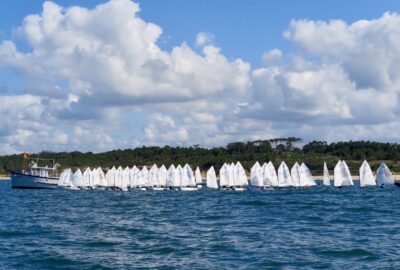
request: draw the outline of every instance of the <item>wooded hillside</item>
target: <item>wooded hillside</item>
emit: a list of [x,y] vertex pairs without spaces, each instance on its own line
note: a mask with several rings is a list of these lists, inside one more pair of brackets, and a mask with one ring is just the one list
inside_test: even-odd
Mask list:
[[[189,147],[153,146],[143,146],[135,149],[115,150],[103,153],[59,152],[42,152],[38,155],[43,158],[52,158],[59,162],[63,168],[69,167],[76,168],[94,167],[101,166],[105,169],[114,166],[150,165],[154,163],[158,165],[183,164],[188,163],[194,167],[199,166],[202,170],[206,170],[212,165],[218,169],[225,162],[231,162],[240,161],[248,171],[257,160],[261,163],[271,160],[277,168],[283,159],[290,167],[297,161],[306,163],[314,174],[321,174],[324,160],[326,161],[329,169],[333,169],[338,159],[345,159],[353,174],[358,174],[359,166],[364,159],[368,160],[374,171],[383,160],[393,172],[400,172],[400,144],[363,141],[338,142],[329,144],[323,141],[313,141],[303,145],[301,138],[290,138],[281,138],[248,142],[237,142],[229,143],[226,147],[202,148],[197,145]],[[0,156],[0,174],[8,173],[12,170],[20,170],[22,161],[22,155]],[[32,157],[38,156],[35,153]]]

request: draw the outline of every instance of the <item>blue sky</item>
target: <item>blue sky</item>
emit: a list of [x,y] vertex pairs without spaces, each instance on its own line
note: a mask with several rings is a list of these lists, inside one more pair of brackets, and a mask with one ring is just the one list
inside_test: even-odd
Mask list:
[[[340,19],[350,23],[362,19],[372,19],[381,16],[385,11],[400,12],[400,2],[389,0],[376,1],[372,0],[356,0],[348,1],[344,0],[328,1],[313,0],[299,1],[286,0],[278,1],[253,0],[249,1],[213,0],[192,1],[182,0],[143,0],[138,2],[141,7],[140,16],[146,20],[161,25],[164,31],[164,35],[159,45],[167,49],[186,41],[193,46],[196,34],[203,31],[214,34],[216,44],[221,47],[225,55],[235,58],[243,58],[255,65],[259,65],[262,53],[270,49],[279,48],[285,51],[289,51],[293,49],[287,41],[282,37],[282,33],[287,27],[290,19],[300,19],[321,20]],[[13,28],[17,27],[26,15],[40,12],[44,1],[34,0],[27,1],[23,0],[14,0],[11,5],[9,1],[0,1],[0,28],[2,32],[2,37],[10,37]],[[104,3],[104,0],[79,1],[75,0],[60,0],[55,2],[65,7],[77,5],[89,7],[93,7],[100,3]]]
[[[52,2],[15,0],[0,2],[0,113],[0,154],[24,151],[57,150],[77,150],[102,151],[117,148],[128,148],[140,145],[223,145],[230,142],[286,136],[300,136],[306,141],[317,139],[331,141],[357,139],[397,141],[400,135],[400,100],[399,51],[400,33],[399,2],[386,0],[322,1],[313,0],[293,1],[227,1],[145,0],[133,2],[128,0],[90,1],[61,0]],[[37,15],[34,19],[23,21],[30,14]],[[83,14],[77,7],[88,8]],[[138,13],[136,3],[141,6]]]

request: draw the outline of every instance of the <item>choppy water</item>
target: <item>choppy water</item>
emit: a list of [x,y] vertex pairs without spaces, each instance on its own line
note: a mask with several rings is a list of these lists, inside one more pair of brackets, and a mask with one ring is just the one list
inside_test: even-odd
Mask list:
[[400,189],[395,187],[388,189],[362,189],[356,188],[334,189],[292,190],[229,192],[204,190],[195,192],[180,192],[174,191],[156,192],[134,191],[124,193],[112,191],[28,190],[11,190],[8,182],[0,181],[0,269],[130,269],[134,268],[187,269],[400,269]]

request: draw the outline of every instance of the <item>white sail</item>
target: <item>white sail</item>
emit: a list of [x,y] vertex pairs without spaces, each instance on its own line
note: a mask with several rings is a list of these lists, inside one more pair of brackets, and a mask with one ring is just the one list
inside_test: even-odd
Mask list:
[[146,166],[143,166],[140,172],[138,182],[138,186],[139,188],[143,188],[148,186],[149,175],[148,170]]
[[343,186],[352,186],[354,185],[353,182],[351,174],[349,169],[345,161],[343,159],[342,163],[342,167],[344,167],[345,172],[344,183],[343,181]]
[[291,175],[293,183],[293,186],[298,187],[302,186],[300,180],[300,167],[298,163],[296,161],[295,163],[291,169]]
[[181,179],[182,173],[182,168],[180,164],[175,168],[174,173],[174,188],[179,188],[181,185],[182,177]]
[[303,163],[302,163],[299,169],[300,175],[300,182],[301,186],[308,186],[306,187],[312,186],[316,186],[316,183],[313,177],[312,176],[311,172],[307,166]]
[[73,175],[72,180],[71,187],[80,188],[80,187],[84,187],[83,179],[83,175],[80,169],[78,168]]
[[129,167],[125,167],[125,168],[122,173],[122,184],[121,189],[125,191],[127,191],[130,186],[130,171]]
[[104,172],[100,166],[99,168],[98,166],[97,171],[99,178],[98,187],[106,187],[107,185],[106,177],[104,173]]
[[129,186],[130,188],[134,188],[136,187],[135,182],[136,178],[135,180],[135,166],[133,166],[133,167],[129,169]]
[[116,169],[117,168],[113,167],[111,169],[107,171],[106,175],[106,179],[107,187],[112,188],[116,187],[115,186],[115,177]]
[[124,188],[123,181],[123,170],[121,166],[120,165],[116,171],[115,176],[115,187],[120,188],[118,189],[122,189]]
[[257,161],[252,167],[250,171],[250,184],[253,186],[257,187],[261,187],[264,185],[263,180],[263,169]]
[[[265,171],[264,172],[264,185],[268,186],[277,187],[279,186],[278,179],[275,167],[271,161],[269,161],[269,163],[267,165],[267,171]],[[265,174],[266,172],[268,173],[266,174]]]
[[207,187],[211,189],[218,189],[217,179],[215,171],[213,166],[211,166],[211,168],[207,171],[206,182]]
[[180,171],[181,178],[180,187],[187,187],[189,182],[189,178],[186,170],[187,170],[186,166],[184,166]]
[[232,164],[228,165],[228,186],[231,187],[235,186],[235,165],[234,163],[230,163]]
[[196,184],[193,172],[191,168],[188,164],[185,164],[181,171],[181,178],[180,187],[195,187],[196,185]]
[[257,173],[257,178],[260,178],[261,180],[261,181],[260,185],[264,187],[270,187],[272,186],[271,179],[271,173],[269,172],[271,168],[270,167],[266,162],[264,162],[261,168],[262,169],[257,170],[256,175]]
[[234,167],[234,186],[239,187],[247,186],[248,184],[248,179],[245,171],[243,167],[239,161],[238,161]]
[[72,178],[73,174],[71,169],[69,168],[68,168],[64,170],[63,171],[60,175],[59,179],[58,186],[65,187],[70,187],[71,185]]
[[196,181],[195,176],[191,167],[187,164],[186,165],[186,172],[188,175],[188,180],[189,178],[188,185],[190,187],[196,187],[197,185],[196,186]]
[[278,186],[281,187],[286,187],[293,186],[292,180],[289,169],[284,161],[282,161],[282,162],[278,169]]
[[165,166],[163,165],[159,168],[157,177],[158,179],[158,183],[159,187],[166,187],[167,185],[167,176],[168,172]]
[[195,176],[196,184],[201,184],[203,182],[200,169],[199,168],[198,166],[195,171]]
[[341,161],[340,159],[336,165],[335,164],[334,171],[334,185],[335,187],[339,187],[341,186],[343,181],[342,179],[343,177],[341,171]]
[[90,187],[94,189],[98,187],[99,185],[100,187],[100,173],[98,169],[93,169],[92,172],[92,180],[90,184]]
[[328,170],[326,162],[324,162],[323,177],[323,185],[328,186],[330,186],[330,181],[329,170]]
[[371,186],[375,186],[376,184],[375,179],[373,175],[372,171],[367,161],[365,159],[359,170],[360,183],[360,187]]
[[339,161],[336,165],[334,169],[334,186],[336,187],[351,186],[354,184],[353,183],[350,172],[345,161]]
[[134,176],[132,180],[133,182],[134,187],[136,188],[140,187],[139,186],[141,175],[141,171],[138,167],[134,166],[133,168],[134,172],[133,176]]
[[229,187],[229,169],[227,164],[225,162],[221,168],[220,167],[219,175],[220,187]]
[[394,183],[394,179],[389,169],[385,163],[381,163],[381,164],[378,169],[377,172],[376,182],[378,186],[391,185],[395,184]]
[[91,178],[92,174],[90,169],[89,167],[87,168],[86,169],[83,174],[83,186],[86,187],[90,187],[91,185],[91,181],[92,183]]
[[167,175],[166,186],[169,187],[174,187],[174,178],[175,168],[173,164],[171,164],[168,170]]
[[151,187],[159,186],[158,181],[158,168],[156,164],[154,164],[150,169],[148,174],[149,178],[148,182],[148,186]]

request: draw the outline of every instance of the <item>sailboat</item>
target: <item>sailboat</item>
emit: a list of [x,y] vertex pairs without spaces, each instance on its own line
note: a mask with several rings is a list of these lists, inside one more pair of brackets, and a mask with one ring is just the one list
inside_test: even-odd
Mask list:
[[83,183],[83,175],[80,169],[78,168],[75,172],[72,177],[71,185],[71,189],[78,189],[84,186]]
[[153,164],[153,165],[150,169],[148,173],[148,181],[147,188],[149,189],[153,189],[153,191],[155,187],[159,186],[158,183],[158,168],[156,164]]
[[323,177],[323,185],[326,186],[330,186],[330,181],[329,170],[328,170],[326,162],[324,162]]
[[316,186],[316,183],[313,177],[312,176],[311,172],[307,166],[303,163],[302,163],[299,169],[300,177],[300,186],[305,187],[309,187]]
[[385,163],[381,163],[381,164],[378,169],[377,172],[376,182],[378,186],[383,187],[387,185],[391,185],[395,184],[394,179],[389,169]]
[[260,165],[258,161],[252,166],[252,167],[250,171],[250,185],[256,187],[261,188],[264,186],[263,181],[263,169]]
[[92,171],[92,179],[90,183],[90,187],[91,189],[95,189],[99,187],[100,185],[100,174],[98,170],[99,169],[94,168]]
[[278,186],[281,187],[288,187],[293,186],[293,184],[289,169],[284,161],[282,161],[282,162],[278,169]]
[[229,189],[229,164],[228,166],[225,162],[221,168],[220,167],[219,173],[219,177],[220,187],[223,189]]
[[89,189],[87,188],[91,187],[92,177],[92,173],[89,167],[87,168],[86,169],[83,174],[83,180],[82,187],[80,188]]
[[360,183],[360,187],[362,188],[366,186],[376,186],[375,178],[374,177],[371,169],[367,161],[365,159],[359,170]]
[[133,189],[138,187],[138,175],[140,172],[140,171],[135,165],[130,169],[129,173],[130,177],[130,188]]
[[199,168],[198,166],[195,171],[195,179],[197,186],[197,188],[202,188],[203,186],[203,182],[200,169]]
[[344,161],[339,160],[334,169],[334,186],[336,187],[353,186],[353,183],[351,175],[347,165]]
[[172,189],[174,188],[174,179],[175,167],[172,163],[168,169],[167,173],[166,186],[167,188]]
[[302,186],[300,182],[300,167],[298,163],[296,161],[295,163],[291,169],[291,174],[293,185],[294,187],[298,187]]
[[243,167],[239,161],[234,165],[233,170],[233,189],[236,191],[244,191],[248,185],[248,181],[246,173]]
[[157,191],[164,190],[166,188],[167,184],[167,176],[168,172],[165,166],[163,164],[158,170],[157,177],[158,181],[158,186],[154,187],[154,190],[159,190]]
[[180,189],[183,191],[192,191],[197,190],[197,188],[194,175],[192,170],[190,166],[187,164],[186,163],[182,170],[181,177],[181,182]]
[[115,174],[115,187],[119,189],[124,190],[123,177],[123,173],[124,171],[121,166],[119,166],[116,171]]
[[211,166],[211,168],[207,171],[206,182],[206,186],[211,189],[218,189],[217,179],[215,171],[213,166]]
[[148,170],[146,166],[143,166],[140,172],[138,180],[138,188],[141,190],[147,190],[149,175]]
[[57,186],[65,188],[71,187],[72,184],[71,184],[73,173],[71,169],[69,168],[64,170],[63,171],[60,175],[59,181]]
[[121,187],[120,187],[122,191],[128,191],[130,186],[130,178],[129,174],[130,170],[128,166],[122,171],[122,176]]
[[[269,163],[267,165],[267,171],[265,171],[264,172],[264,186],[268,186],[277,187],[279,186],[277,173],[275,167],[271,161],[269,161]],[[268,173],[266,174],[265,174],[266,172]]]
[[113,167],[111,169],[107,171],[106,176],[106,180],[107,188],[114,188],[115,186],[115,175],[116,169],[117,168]]
[[173,188],[177,190],[179,189],[181,185],[181,182],[182,168],[180,164],[174,169],[173,180]]
[[102,168],[98,166],[97,171],[99,178],[99,180],[97,188],[105,189],[107,186],[106,177]]
[[[262,188],[265,189],[269,189],[272,187],[271,176],[271,172],[270,174],[271,168],[268,164],[264,162],[262,168],[261,166],[261,171],[259,171],[260,175],[257,177],[260,177],[262,180]],[[276,177],[276,172],[274,174]]]

